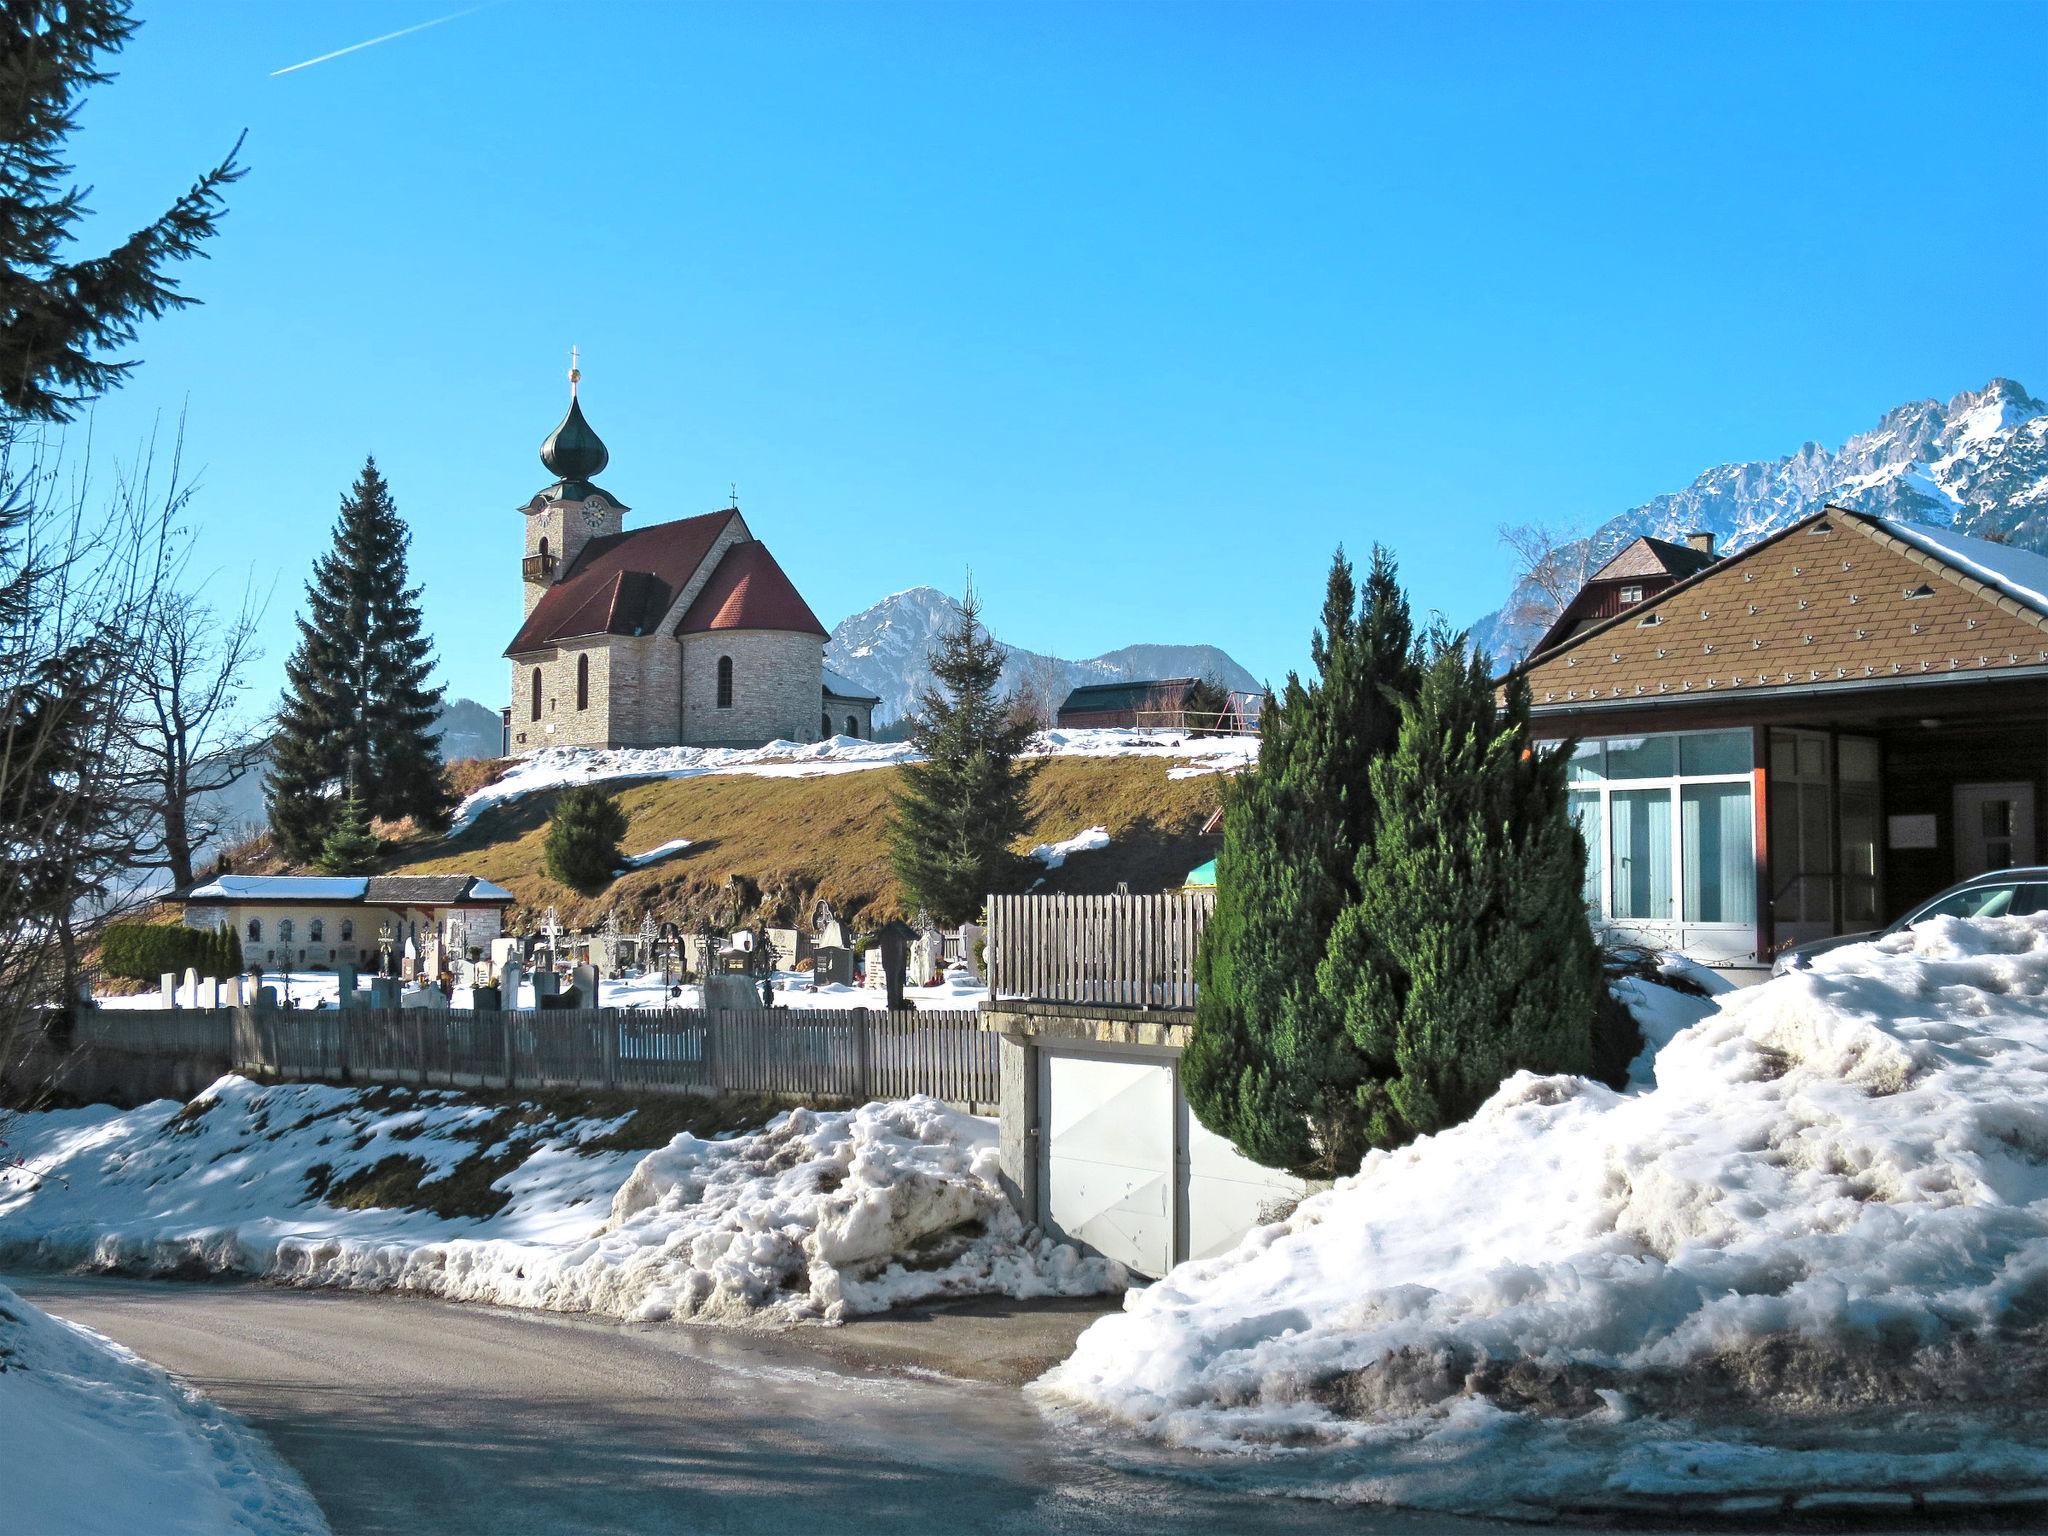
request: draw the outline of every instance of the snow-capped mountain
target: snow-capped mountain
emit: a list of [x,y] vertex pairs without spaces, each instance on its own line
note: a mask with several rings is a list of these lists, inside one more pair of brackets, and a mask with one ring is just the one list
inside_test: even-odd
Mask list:
[[[1591,570],[1643,533],[1680,542],[1689,531],[1711,531],[1723,553],[1746,547],[1829,502],[2009,541],[2020,546],[2048,553],[2048,407],[2013,380],[1996,377],[1983,390],[1961,393],[1945,404],[1930,398],[1897,407],[1834,451],[1811,442],[1781,460],[1721,465],[1702,474],[1684,490],[1660,496],[1602,523],[1590,536]],[[1498,661],[1518,658],[1535,637],[1534,628],[1510,623],[1513,600],[1474,625],[1473,638]]]
[[[933,680],[927,661],[940,636],[959,622],[959,605],[951,596],[925,585],[895,594],[837,624],[825,649],[826,666],[878,696],[877,724],[902,718]],[[1085,683],[1176,676],[1211,677],[1231,689],[1255,691],[1262,685],[1224,651],[1209,645],[1132,645],[1081,661],[1066,660],[1006,645],[1005,689],[1065,689]]]

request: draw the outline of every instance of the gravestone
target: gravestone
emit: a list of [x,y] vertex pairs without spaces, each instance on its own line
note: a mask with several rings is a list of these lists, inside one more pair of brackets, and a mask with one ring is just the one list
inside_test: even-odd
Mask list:
[[736,974],[716,974],[704,978],[702,985],[704,1008],[720,1010],[751,1010],[761,1006],[756,982],[748,976]]
[[808,957],[813,953],[809,935],[794,928],[767,928],[765,932],[775,967],[783,971],[795,971],[803,959]]
[[408,988],[401,994],[399,1004],[403,1010],[446,1010],[448,1001],[438,985],[430,984]]
[[259,1010],[274,1011],[278,1006],[278,994],[275,986],[261,985],[256,988],[255,1005]]
[[221,984],[217,978],[207,977],[200,980],[195,996],[195,1005],[201,1008],[210,1010],[217,1009],[221,1006],[219,996]]
[[515,1010],[520,1007],[521,985],[525,978],[524,969],[517,959],[507,959],[500,964],[498,971],[499,987],[504,999],[504,1006]]
[[813,980],[815,985],[851,985],[853,977],[853,952],[844,946],[818,946],[813,951]]
[[572,983],[579,997],[579,1006],[593,1008],[601,1006],[599,999],[599,969],[591,964],[577,965],[572,974]]
[[536,1006],[542,1006],[542,1000],[559,996],[561,978],[558,973],[550,969],[540,969],[535,972],[533,978],[534,993]]
[[403,984],[398,977],[380,975],[372,978],[369,991],[371,1006],[380,1009],[390,1009],[398,1006]]
[[982,958],[977,952],[985,936],[983,929],[972,923],[965,923],[959,929],[960,947],[960,958],[976,981],[984,981]]
[[347,1009],[357,1006],[359,1002],[356,987],[356,971],[353,963],[344,961],[339,963],[336,968],[339,1007]]
[[198,993],[200,978],[196,968],[187,967],[180,992],[182,1006],[195,1008],[199,1006]]
[[882,952],[878,947],[870,947],[864,953],[862,962],[865,984],[870,987],[879,987],[884,985],[885,970]]

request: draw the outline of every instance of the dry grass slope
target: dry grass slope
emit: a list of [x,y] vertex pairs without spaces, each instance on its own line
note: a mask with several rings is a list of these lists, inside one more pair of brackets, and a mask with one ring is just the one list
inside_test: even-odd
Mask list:
[[[632,922],[649,909],[664,920],[737,890],[744,906],[774,919],[804,918],[817,896],[828,897],[843,915],[872,921],[907,914],[888,862],[886,825],[898,770],[886,768],[805,778],[725,775],[673,780],[617,781],[617,796],[630,821],[624,851],[634,854],[677,838],[691,838],[693,847],[655,866],[623,875],[595,897],[585,897],[553,881],[544,870],[540,849],[555,794],[536,793],[488,813],[456,839],[399,846],[380,865],[389,872],[469,872],[499,882],[520,897],[515,926],[552,904],[572,927],[592,923],[614,905]],[[1109,892],[1120,880],[1139,893],[1176,889],[1188,870],[1214,855],[1217,839],[1199,833],[1221,794],[1218,776],[1168,780],[1165,762],[1132,758],[1048,760],[1031,793],[1033,828],[1020,849],[1101,825],[1112,835],[1109,849],[1074,856],[1045,880],[1044,891]]]

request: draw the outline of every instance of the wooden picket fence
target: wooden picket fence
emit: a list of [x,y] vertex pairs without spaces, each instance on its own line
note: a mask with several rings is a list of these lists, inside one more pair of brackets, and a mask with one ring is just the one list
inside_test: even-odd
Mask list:
[[1190,1009],[1195,1003],[1194,963],[1203,931],[1214,908],[1213,891],[1138,896],[1011,895],[990,897],[987,948],[992,998],[1135,1008]]
[[974,1011],[604,1009],[501,1011],[364,1008],[334,1009],[102,1010],[83,1020],[81,1042],[130,1054],[222,1054],[232,1069],[281,1079],[425,1086],[763,1094],[798,1099],[866,1099],[926,1094],[981,1112],[997,1105],[997,1037],[982,1030]]

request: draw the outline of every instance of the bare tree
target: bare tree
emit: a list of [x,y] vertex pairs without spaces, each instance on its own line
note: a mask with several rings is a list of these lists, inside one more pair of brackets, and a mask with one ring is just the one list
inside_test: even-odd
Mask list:
[[1515,555],[1517,565],[1514,586],[1504,614],[1506,623],[1524,645],[1534,642],[1564,611],[1596,569],[1593,542],[1546,524],[1502,525],[1499,540]]
[[1033,730],[1049,729],[1056,724],[1058,711],[1070,690],[1069,678],[1065,667],[1055,658],[1041,656],[1016,663],[1015,679],[1007,698],[1012,717],[1025,723]]
[[165,873],[176,888],[193,882],[198,851],[230,828],[215,798],[252,772],[261,762],[260,741],[253,747],[238,711],[251,665],[261,656],[254,637],[262,609],[247,592],[234,612],[224,617],[198,597],[170,593],[147,614],[134,661],[134,684],[120,730],[125,775],[132,797],[130,869]]

